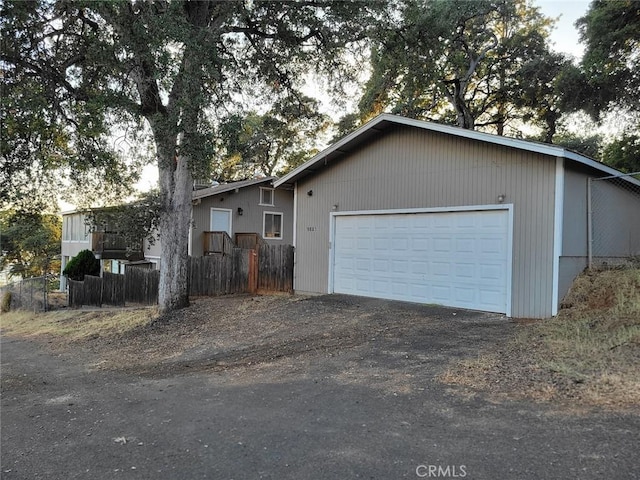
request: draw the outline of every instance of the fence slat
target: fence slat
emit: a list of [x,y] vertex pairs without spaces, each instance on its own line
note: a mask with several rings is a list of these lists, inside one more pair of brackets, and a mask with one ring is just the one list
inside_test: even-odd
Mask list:
[[276,291],[289,292],[293,291],[293,259],[294,247],[290,245],[261,245],[258,252],[258,280],[257,284],[260,291]]
[[102,301],[102,296],[103,282],[101,277],[85,275],[83,282],[84,292],[84,304],[94,306],[101,307]]
[[139,303],[149,305],[153,305],[158,303],[159,280],[159,270],[153,270],[143,267],[131,267],[126,270],[124,277],[125,302]]
[[125,306],[125,296],[126,284],[125,275],[103,272],[102,303],[117,306]]

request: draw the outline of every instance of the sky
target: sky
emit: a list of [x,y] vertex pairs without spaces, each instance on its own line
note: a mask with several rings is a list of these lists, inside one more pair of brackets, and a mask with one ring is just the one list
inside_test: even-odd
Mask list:
[[532,4],[541,8],[542,13],[549,17],[555,18],[559,17],[556,28],[551,35],[551,39],[554,45],[555,51],[566,53],[572,55],[578,59],[582,57],[584,46],[579,43],[579,37],[578,32],[574,24],[578,18],[582,17],[586,12],[591,0],[533,0]]

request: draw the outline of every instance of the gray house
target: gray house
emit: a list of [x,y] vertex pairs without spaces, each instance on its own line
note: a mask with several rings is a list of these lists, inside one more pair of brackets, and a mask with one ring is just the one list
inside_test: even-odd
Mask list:
[[[254,248],[256,241],[271,244],[293,244],[293,190],[284,188],[275,191],[273,186],[274,176],[216,185],[194,191],[192,198],[192,228],[190,232],[189,255],[199,256],[220,251],[227,251],[239,242],[238,246]],[[85,213],[74,211],[63,214],[62,257],[62,272],[70,259],[84,249],[91,250],[101,262],[102,270],[123,274],[130,262],[145,263],[150,268],[159,269],[161,264],[161,245],[158,238],[152,245],[147,240],[141,241],[141,249],[132,258],[132,253],[118,233],[109,231],[92,231],[85,223]],[[66,278],[61,274],[61,290],[66,289]]]
[[277,188],[294,188],[295,291],[314,293],[341,293],[444,305],[502,313],[514,317],[545,318],[555,314],[574,277],[586,267],[593,229],[609,228],[611,238],[599,250],[598,256],[640,255],[640,182],[629,176],[606,187],[612,190],[596,219],[588,207],[589,179],[620,175],[618,171],[563,148],[384,114],[364,125],[274,183]]
[[200,256],[206,254],[209,247],[215,240],[210,232],[226,232],[235,243],[238,234],[258,234],[266,244],[293,244],[293,190],[284,188],[276,190],[273,186],[274,176],[217,185],[193,192],[192,225],[190,247],[190,256]]

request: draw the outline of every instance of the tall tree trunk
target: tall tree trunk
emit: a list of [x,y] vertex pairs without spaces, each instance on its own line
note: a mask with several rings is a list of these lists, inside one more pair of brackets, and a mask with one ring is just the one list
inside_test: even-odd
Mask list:
[[546,124],[545,135],[543,141],[550,144],[553,143],[553,138],[556,132],[557,126],[557,121],[560,115],[552,109],[548,109],[544,115],[544,119]]
[[166,141],[167,137],[155,137],[165,139],[156,142],[158,154],[159,179],[163,204],[160,220],[160,236],[162,261],[160,271],[159,298],[159,307],[162,312],[170,311],[188,306],[189,302],[188,289],[188,245],[191,217],[192,175],[189,168],[188,157],[181,155],[176,156],[175,149],[175,141]]
[[[466,82],[456,79],[451,80],[443,80],[444,91],[449,101],[456,111],[457,119],[457,123],[459,127],[472,130],[475,128],[475,119],[464,97],[466,86]],[[448,87],[448,84],[452,86],[451,91]]]

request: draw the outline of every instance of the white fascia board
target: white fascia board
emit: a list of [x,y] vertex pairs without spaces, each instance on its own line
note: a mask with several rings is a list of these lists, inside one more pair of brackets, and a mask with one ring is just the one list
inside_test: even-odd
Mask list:
[[[622,172],[604,164],[583,156],[574,152],[566,151],[564,157],[571,160],[578,162],[595,169],[599,170],[608,175],[617,177],[625,174]],[[622,179],[636,186],[640,186],[640,181],[630,176],[623,176]]]
[[476,131],[453,126],[445,125],[402,117],[388,114],[384,114],[384,120],[424,129],[489,143],[491,143],[553,156],[561,156],[567,151],[563,148],[551,145],[535,143],[523,140]]
[[[353,141],[368,130],[374,128],[382,122],[388,122],[456,136],[532,152],[550,156],[555,158],[560,157],[571,160],[601,171],[609,175],[618,175],[622,173],[617,170],[584,156],[557,146],[485,133],[453,126],[445,125],[388,114],[382,114],[372,120],[316,155],[309,160],[274,183],[275,188],[289,182],[307,169],[325,160],[327,156]],[[629,182],[640,185],[640,181],[626,177]]]
[[[368,122],[319,153],[286,175],[274,182],[274,187],[277,188],[281,185],[288,182],[306,169],[322,161],[330,154],[359,137],[363,133],[379,124],[381,122],[388,119],[388,115],[383,114]],[[391,117],[396,118],[396,116],[392,116]]]
[[276,177],[263,177],[265,178],[247,180],[218,185],[199,190],[194,190],[192,194],[192,200],[195,200],[217,195],[231,191],[248,187],[274,180]]
[[552,316],[557,316],[559,305],[559,277],[560,257],[562,254],[563,228],[564,212],[564,187],[565,183],[564,160],[562,157],[556,157],[555,187],[554,218],[553,253],[552,278],[552,301],[551,310]]

